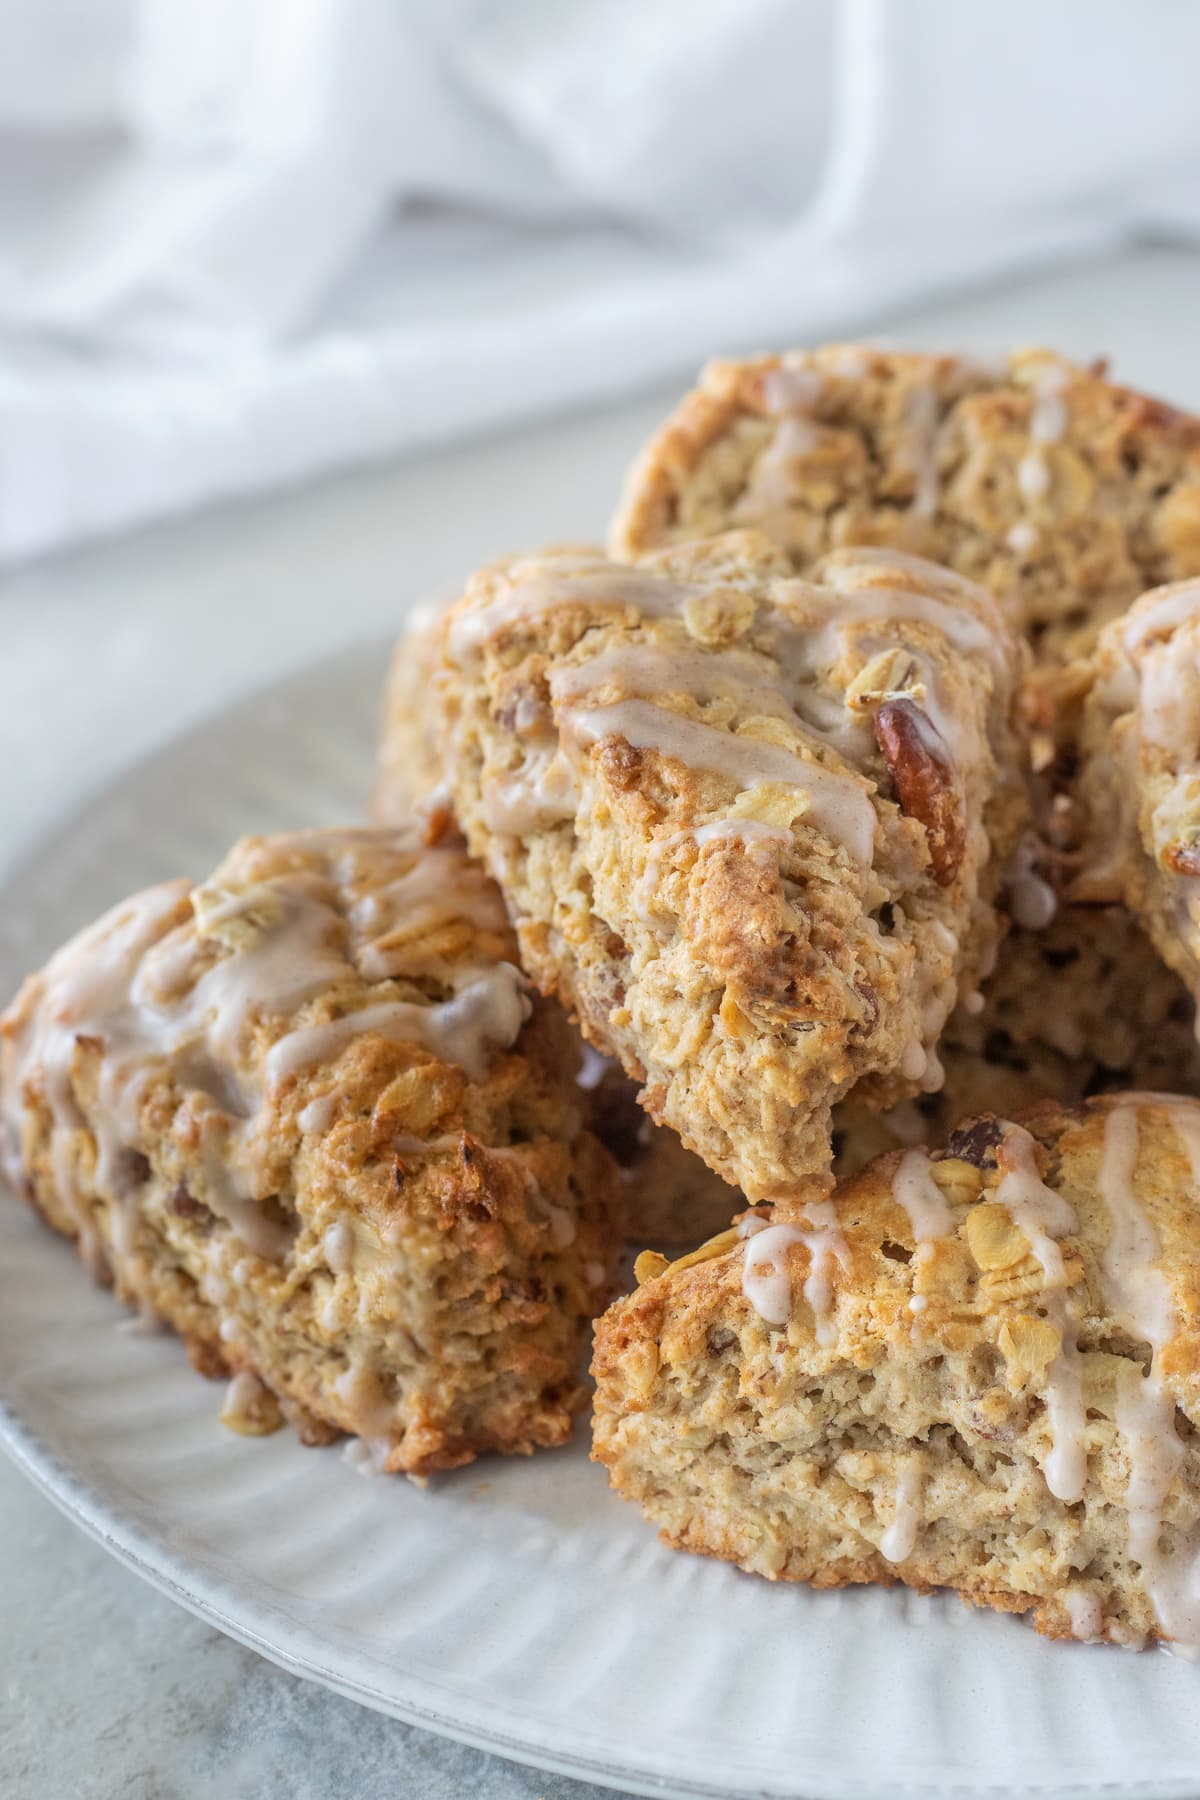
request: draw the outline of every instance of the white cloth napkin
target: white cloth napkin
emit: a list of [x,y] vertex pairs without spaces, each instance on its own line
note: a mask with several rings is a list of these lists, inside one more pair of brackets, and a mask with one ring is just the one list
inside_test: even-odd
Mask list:
[[225,496],[240,495],[600,397],[693,365],[704,355],[851,331],[899,303],[1035,262],[1098,250],[1140,231],[1200,234],[1200,7],[1182,0],[1007,0],[1003,8],[924,0],[344,0],[0,0],[0,560],[17,558]]

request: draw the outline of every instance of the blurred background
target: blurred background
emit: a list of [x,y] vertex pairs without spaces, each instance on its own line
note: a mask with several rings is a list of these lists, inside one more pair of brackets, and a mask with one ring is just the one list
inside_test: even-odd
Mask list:
[[12,562],[224,498],[264,492],[320,473],[472,436],[685,374],[706,354],[856,333],[915,303],[1146,239],[1194,241],[1200,232],[1200,6],[1182,0],[1006,0],[1002,7],[938,0],[304,0],[0,0],[0,561]]

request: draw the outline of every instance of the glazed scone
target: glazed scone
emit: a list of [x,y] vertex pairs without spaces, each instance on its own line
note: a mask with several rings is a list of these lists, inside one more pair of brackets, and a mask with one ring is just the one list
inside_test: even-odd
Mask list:
[[[580,1070],[580,1101],[586,1126],[617,1161],[625,1194],[628,1240],[638,1248],[693,1244],[726,1226],[745,1199],[685,1148],[671,1129],[655,1124],[637,1103],[637,1086],[612,1062],[585,1045]],[[381,824],[396,824],[420,808],[430,838],[455,826],[443,799],[447,794],[436,749],[432,700],[433,678],[440,656],[438,633],[445,606],[434,604],[421,609],[396,647],[386,683],[372,816]]]
[[262,1431],[289,1413],[311,1440],[356,1433],[378,1466],[419,1474],[464,1463],[482,1451],[524,1451],[565,1441],[581,1398],[579,1361],[590,1319],[611,1294],[623,1230],[619,1182],[609,1157],[581,1127],[574,1043],[558,1010],[532,999],[515,961],[516,945],[494,887],[457,847],[423,848],[412,832],[315,831],[240,842],[206,884],[171,881],[120,904],[31,976],[3,1018],[0,1074],[7,1170],[35,1206],[128,1301],[174,1326],[205,1373],[234,1375],[229,1422]]
[[1161,955],[1195,995],[1200,995],[1200,710],[1200,580],[1152,591],[1103,632],[1092,663],[1081,740],[1080,796],[1084,843],[1074,891],[1084,899],[1120,898],[1136,914]]
[[1200,1651],[1200,1103],[1126,1094],[1063,1110],[1047,1104],[1014,1123],[986,1117],[961,1128],[943,1150],[896,1152],[877,1161],[802,1219],[780,1224],[760,1210],[702,1253],[670,1266],[644,1259],[645,1285],[611,1308],[596,1328],[594,1450],[619,1492],[640,1504],[671,1545],[732,1560],[750,1572],[829,1587],[869,1581],[955,1589],[976,1604],[1029,1615],[1044,1634],[1140,1646],[1157,1640]]
[[1047,1097],[1070,1105],[1097,1094],[1135,1087],[1200,1095],[1200,1051],[1193,1027],[1195,1004],[1187,988],[1158,955],[1132,915],[1123,906],[1064,903],[1042,927],[1016,925],[1004,942],[995,971],[982,987],[982,1006],[958,1008],[949,1021],[938,1052],[946,1074],[942,1088],[880,1114],[849,1100],[835,1114],[838,1177],[854,1172],[873,1156],[893,1148],[944,1140],[960,1120],[986,1110],[1008,1116]]
[[878,1105],[939,1084],[936,1043],[958,996],[972,991],[993,957],[999,929],[992,897],[1026,816],[1014,703],[1023,653],[987,594],[930,565],[869,551],[829,557],[808,582],[787,578],[782,553],[753,533],[680,547],[636,572],[577,555],[528,558],[482,571],[444,626],[438,741],[453,808],[471,847],[503,887],[529,973],[571,1009],[589,1040],[641,1082],[645,1109],[751,1199],[779,1198],[830,1177],[830,1107],[853,1087]]
[[746,1205],[744,1198],[683,1145],[674,1131],[655,1124],[639,1104],[637,1084],[624,1074],[619,1065],[585,1045],[581,1079],[586,1125],[616,1161],[625,1190],[628,1239],[639,1250],[690,1247],[724,1229]]
[[829,550],[851,544],[887,544],[949,565],[1002,597],[1047,661],[1066,661],[1088,647],[1098,628],[1153,584],[1200,573],[1200,422],[1043,350],[1024,350],[993,364],[970,358],[838,345],[710,365],[633,467],[610,537],[614,557],[634,561],[669,542],[755,525],[777,538],[798,572],[806,572]]

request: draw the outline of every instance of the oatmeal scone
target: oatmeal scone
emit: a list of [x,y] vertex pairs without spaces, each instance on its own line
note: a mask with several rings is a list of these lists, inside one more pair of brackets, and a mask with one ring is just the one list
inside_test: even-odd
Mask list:
[[1126,1093],[1065,1110],[1048,1103],[1014,1123],[987,1116],[962,1127],[941,1150],[912,1149],[882,1157],[802,1218],[778,1223],[762,1208],[703,1252],[672,1265],[643,1258],[644,1286],[612,1307],[596,1328],[595,1452],[619,1492],[640,1504],[671,1545],[732,1560],[750,1572],[827,1587],[874,1581],[956,1589],[971,1602],[1028,1615],[1044,1634],[1137,1646],[1159,1641],[1200,1649],[1200,1210],[1200,1103]]
[[1195,995],[1200,995],[1200,718],[1200,580],[1170,585],[1143,596],[1125,617],[1105,628],[1090,666],[1090,685],[1083,716],[1079,789],[1084,840],[1074,892],[1085,899],[1120,897],[1138,917],[1163,958]]
[[849,1100],[835,1114],[838,1176],[854,1172],[873,1156],[891,1148],[944,1139],[962,1119],[987,1110],[1008,1116],[1047,1097],[1069,1105],[1096,1094],[1131,1088],[1200,1094],[1200,1051],[1193,1028],[1195,1004],[1187,988],[1158,955],[1135,919],[1123,906],[1063,903],[1042,927],[1014,925],[972,1011],[960,1006],[949,1020],[938,1052],[946,1074],[942,1089],[880,1113]]
[[530,974],[571,1008],[589,1040],[642,1082],[645,1109],[750,1198],[781,1197],[829,1175],[831,1106],[853,1087],[878,1105],[939,1084],[936,1044],[957,997],[972,992],[993,958],[998,930],[993,896],[1026,817],[1014,704],[1023,652],[987,593],[932,565],[871,551],[830,556],[807,581],[788,578],[782,552],[754,533],[679,547],[635,571],[576,554],[521,559],[482,571],[447,620],[438,683],[438,741],[455,813],[472,848],[503,887]]
[[497,890],[455,845],[425,848],[411,831],[314,831],[242,841],[203,886],[176,880],[134,896],[76,937],[27,983],[0,1022],[0,1087],[8,1174],[121,1297],[176,1328],[204,1373],[234,1375],[229,1422],[259,1432],[290,1415],[313,1442],[356,1433],[378,1466],[417,1474],[457,1465],[486,1450],[521,1451],[564,1442],[581,1399],[579,1362],[590,1320],[612,1291],[623,1228],[617,1171],[581,1123],[572,1036],[558,1009],[530,997]]
[[711,363],[632,468],[610,537],[614,557],[633,561],[666,543],[753,525],[772,534],[802,573],[831,549],[852,544],[889,545],[948,564],[1001,596],[1047,662],[1067,661],[1089,645],[1099,627],[1152,584],[1200,573],[1200,422],[1041,349],[1022,350],[992,363],[970,358],[835,344],[818,350]]

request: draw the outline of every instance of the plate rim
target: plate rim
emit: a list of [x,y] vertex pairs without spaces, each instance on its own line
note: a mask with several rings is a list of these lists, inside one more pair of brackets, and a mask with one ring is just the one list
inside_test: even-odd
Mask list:
[[[440,1736],[536,1769],[626,1793],[694,1800],[729,1800],[730,1786],[675,1776],[634,1757],[615,1762],[569,1746],[570,1728],[527,1721],[516,1731],[503,1703],[437,1689],[435,1680],[408,1670],[397,1675],[403,1698],[330,1663],[318,1628],[289,1619],[227,1578],[212,1574],[123,1514],[120,1506],[48,1444],[28,1411],[19,1405],[0,1369],[0,1449],[32,1486],[116,1561],[174,1603],[291,1675],[316,1683],[374,1711]],[[380,682],[395,633],[360,634],[228,695],[174,732],[163,733],[88,787],[32,837],[20,843],[0,870],[0,905],[93,807],[167,750],[179,750],[262,698],[334,668],[349,671],[372,655],[380,656]],[[738,1800],[949,1800],[954,1795],[983,1800],[1196,1800],[1197,1781],[1184,1777],[1138,1782],[1075,1782],[1058,1785],[836,1777],[810,1771],[785,1786],[773,1779],[737,1788]],[[19,1198],[0,1180],[0,1204],[19,1205]],[[74,1255],[65,1243],[48,1236],[48,1249]]]

